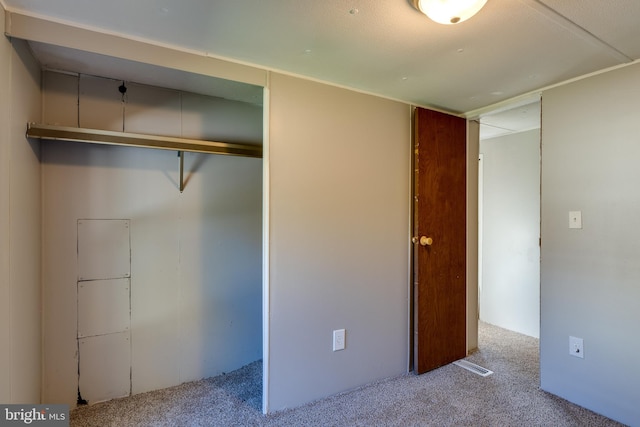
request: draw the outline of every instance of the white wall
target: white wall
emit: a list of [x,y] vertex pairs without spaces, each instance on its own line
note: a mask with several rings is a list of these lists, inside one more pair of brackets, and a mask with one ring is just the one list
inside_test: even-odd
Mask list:
[[539,247],[540,225],[540,129],[528,131],[480,141],[480,151],[483,155],[484,168],[483,185],[483,266],[482,291],[480,295],[480,317],[482,321],[534,337],[539,337],[540,309],[540,251]]
[[[131,219],[131,381],[134,394],[230,371],[261,358],[262,354],[262,250],[262,159],[187,153],[185,157],[185,188],[182,194],[178,190],[178,159],[177,152],[43,140],[43,290],[45,299],[44,314],[44,401],[76,404],[78,359],[76,348],[77,308],[77,219]],[[262,107],[203,98],[196,95],[128,83],[126,105],[117,89],[121,82],[81,76],[80,121],[83,126],[122,128],[123,107],[125,129],[129,131],[181,135],[211,139],[232,134],[245,140],[261,140]],[[48,72],[45,81],[45,122],[77,126],[65,121],[78,119],[77,92],[77,77]],[[214,116],[223,114],[228,120],[218,123],[219,135],[207,127]]]
[[40,120],[40,72],[25,43],[18,40],[11,41],[1,36],[0,46],[0,343],[0,403],[39,403],[41,390],[40,243],[41,234],[40,221],[40,144],[36,141],[28,141],[24,136],[27,122]]
[[[640,229],[638,222],[640,203],[638,160],[640,156],[640,139],[638,129],[638,117],[640,113],[640,65],[636,64],[546,91],[542,97],[542,232],[541,297],[541,384],[543,389],[626,424],[640,425],[640,372],[637,361],[640,345],[638,337],[640,289]],[[569,335],[584,338],[584,360],[569,355]],[[569,229],[568,211],[582,211],[583,229]]]
[[[270,279],[269,370],[268,409],[272,411],[294,406],[359,386],[372,381],[406,372],[408,356],[408,290],[410,179],[410,109],[408,105],[278,74],[272,74],[270,86]],[[346,350],[332,352],[332,330],[346,328]]]

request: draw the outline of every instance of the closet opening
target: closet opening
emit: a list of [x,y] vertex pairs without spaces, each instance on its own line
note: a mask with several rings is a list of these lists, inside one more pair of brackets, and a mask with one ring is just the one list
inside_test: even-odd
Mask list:
[[[263,158],[258,155],[224,155],[205,152],[149,148],[134,145],[90,144],[58,138],[42,141],[43,279],[44,390],[49,394],[70,404],[94,403],[213,377],[246,368],[256,373],[259,386],[252,404],[262,410],[263,300]],[[263,140],[263,88],[134,63],[90,71],[59,65],[55,68],[45,68],[42,73],[43,125],[56,128],[95,129],[102,133],[150,135],[187,140],[218,141],[261,151]],[[46,46],[32,42],[33,53],[44,65],[52,60]],[[62,57],[80,54],[66,49]]]

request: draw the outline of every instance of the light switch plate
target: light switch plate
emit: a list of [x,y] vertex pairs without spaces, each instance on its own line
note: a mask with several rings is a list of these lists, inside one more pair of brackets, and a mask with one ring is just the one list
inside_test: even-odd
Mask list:
[[333,352],[343,350],[345,349],[345,333],[346,333],[345,329],[341,329],[337,330],[333,330]]
[[569,228],[572,229],[582,229],[582,224],[581,211],[570,211],[569,214]]

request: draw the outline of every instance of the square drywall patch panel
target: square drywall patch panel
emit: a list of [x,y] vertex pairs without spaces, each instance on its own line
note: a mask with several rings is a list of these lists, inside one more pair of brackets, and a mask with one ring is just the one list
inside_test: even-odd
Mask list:
[[125,279],[98,280],[78,282],[78,338],[128,331],[130,327],[130,279]]
[[126,219],[78,219],[77,224],[78,266],[78,281],[123,278],[130,278],[130,221]]
[[82,398],[91,404],[119,397],[129,396],[131,388],[131,356],[130,331],[78,339],[79,373],[79,391]]

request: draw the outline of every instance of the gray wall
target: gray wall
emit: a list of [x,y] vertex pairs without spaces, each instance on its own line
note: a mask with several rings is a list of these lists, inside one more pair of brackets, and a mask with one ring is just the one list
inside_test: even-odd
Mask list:
[[40,216],[40,144],[36,141],[28,141],[24,136],[27,121],[38,121],[41,115],[39,66],[33,59],[25,42],[17,40],[11,41],[1,36],[0,45],[0,343],[0,402],[40,402],[41,359],[40,274],[40,241],[41,237]]
[[[269,144],[270,184],[270,222],[269,355],[269,382],[267,409],[272,411],[294,406],[359,386],[372,381],[406,372],[408,356],[408,293],[410,179],[410,109],[408,105],[273,73],[270,82],[270,135]],[[346,328],[346,350],[332,352],[332,330]]]
[[[638,120],[640,113],[640,65],[634,65],[588,78],[544,92],[542,100],[542,215],[541,312],[541,384],[543,389],[627,424],[636,425],[640,422],[640,372],[637,361],[640,345],[638,337],[640,290],[640,228],[638,222],[640,203],[638,159],[640,155]],[[569,355],[569,335],[584,338],[584,360]],[[568,211],[582,211],[583,229],[569,229]]]
[[[262,357],[262,159],[185,153],[185,188],[183,194],[178,191],[179,162],[176,152],[159,150],[54,141],[42,141],[43,201],[44,401],[75,404],[78,381],[77,326],[77,219],[129,219],[131,248],[131,387],[134,394],[230,371]],[[242,140],[262,140],[262,111],[261,107],[129,83],[125,104],[117,88],[122,82],[92,77],[78,76],[47,72],[44,81],[45,123],[122,130],[124,113],[124,128],[129,131],[219,140],[231,134]],[[222,115],[227,119],[217,124],[216,133],[207,125]]]
[[539,247],[540,225],[540,129],[528,131],[480,141],[480,151],[483,155],[483,192],[482,289],[480,295],[480,319],[491,324],[539,338],[540,310],[540,251]]

